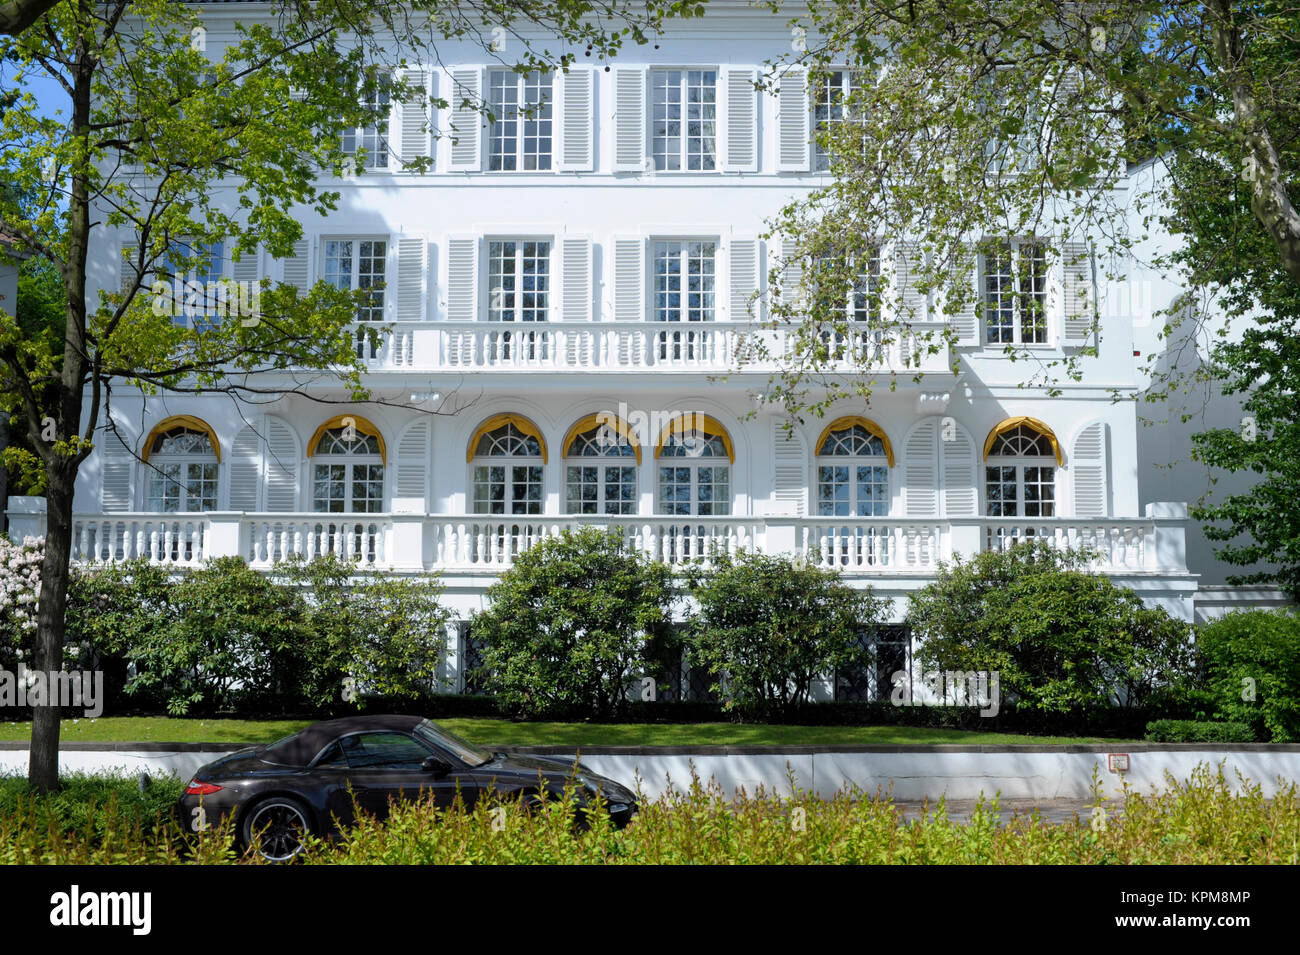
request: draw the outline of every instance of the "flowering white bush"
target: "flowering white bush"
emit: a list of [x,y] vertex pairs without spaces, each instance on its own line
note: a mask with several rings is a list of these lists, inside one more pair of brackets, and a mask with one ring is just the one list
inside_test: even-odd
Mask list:
[[44,538],[26,537],[19,545],[0,534],[0,634],[15,643],[36,628],[37,603],[40,590],[40,572],[43,555]]

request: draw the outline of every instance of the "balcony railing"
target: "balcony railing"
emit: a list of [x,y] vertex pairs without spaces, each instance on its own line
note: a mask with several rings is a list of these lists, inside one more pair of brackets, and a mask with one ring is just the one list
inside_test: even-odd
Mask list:
[[[144,558],[156,564],[190,567],[220,555],[240,555],[252,566],[265,569],[286,558],[334,555],[366,567],[492,574],[511,566],[520,554],[541,541],[584,525],[616,530],[633,548],[675,567],[744,551],[794,554],[817,565],[858,577],[928,575],[955,555],[1002,549],[1019,540],[1041,540],[1056,548],[1086,549],[1095,553],[1092,569],[1113,574],[1185,573],[1183,508],[1164,517],[1017,520],[976,517],[960,519],[712,516],[708,517],[543,515],[535,516],[380,514],[267,514],[217,513],[164,515],[136,513],[78,515],[73,522],[73,560],[83,564]],[[16,534],[43,534],[43,515],[14,515]]]
[[[757,323],[720,321],[695,323],[552,323],[425,322],[396,324],[382,334],[379,346],[365,355],[371,369],[398,369],[479,371],[629,371],[654,369],[723,372],[741,369],[770,373],[792,355],[797,343],[787,329],[765,327]],[[920,371],[938,373],[949,371],[947,348],[942,346],[935,355],[924,354],[927,335],[941,332],[941,324],[917,324],[908,334],[887,336],[883,342],[864,330],[827,338],[827,370],[857,371],[867,367],[884,372]],[[922,353],[920,366],[909,364],[909,356]]]

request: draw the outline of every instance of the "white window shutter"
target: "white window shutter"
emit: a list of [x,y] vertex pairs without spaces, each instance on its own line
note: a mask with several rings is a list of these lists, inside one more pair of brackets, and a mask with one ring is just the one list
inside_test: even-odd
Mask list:
[[1095,421],[1082,428],[1075,439],[1069,461],[1069,471],[1073,488],[1074,517],[1103,517],[1109,514],[1107,443],[1106,423]]
[[928,296],[919,290],[920,272],[923,267],[922,248],[917,241],[903,240],[894,244],[892,252],[894,293],[891,297],[899,309],[896,319],[902,323],[923,322],[928,319]]
[[1064,340],[1067,345],[1085,345],[1091,337],[1096,304],[1096,292],[1093,281],[1092,262],[1089,245],[1085,242],[1064,242],[1062,257],[1062,284]]
[[615,236],[613,240],[614,252],[614,317],[616,321],[644,321],[646,296],[645,238],[641,236]]
[[478,264],[479,240],[477,236],[451,236],[448,241],[447,258],[448,262],[447,317],[449,321],[464,322],[475,321],[478,315]]
[[978,511],[978,494],[976,480],[976,455],[973,439],[953,422],[939,419],[940,438],[939,443],[942,466],[944,514],[950,517],[961,516],[975,516]]
[[130,449],[123,444],[118,434],[110,430],[104,430],[101,442],[101,464],[102,470],[101,493],[101,510],[106,513],[124,512],[133,510],[132,475],[135,458]]
[[560,318],[564,321],[592,321],[593,284],[592,280],[593,266],[592,243],[590,237],[564,235],[559,240],[561,281],[560,286]]
[[432,72],[425,70],[413,69],[406,72],[403,79],[405,91],[400,101],[399,112],[399,134],[390,155],[396,153],[396,168],[400,170],[411,161],[431,156],[433,118],[429,101],[432,94]]
[[783,237],[781,241],[782,261],[780,292],[782,303],[788,306],[798,306],[803,300],[802,280],[803,276],[803,262],[799,254],[797,242],[793,237]]
[[639,67],[615,67],[613,71],[614,97],[614,144],[613,167],[615,171],[628,172],[640,172],[645,171],[647,126],[646,119],[646,70]]
[[777,169],[781,172],[807,172],[810,167],[810,117],[807,90],[807,71],[796,67],[788,70],[779,77],[778,84],[778,148]]
[[752,237],[733,237],[729,244],[729,318],[734,321],[750,321],[759,318],[759,305],[756,296],[759,286],[759,241]]
[[721,87],[723,118],[721,128],[725,141],[722,151],[722,170],[732,172],[756,172],[758,168],[758,116],[757,71],[749,69],[729,69],[723,71]]
[[236,436],[231,446],[230,469],[229,509],[233,511],[258,512],[261,486],[261,443],[254,427],[250,425],[244,427]]
[[261,250],[260,246],[251,251],[243,252],[239,261],[232,261],[231,268],[231,278],[237,283],[248,283],[251,287],[256,287],[261,277],[260,263],[261,255]]
[[917,424],[905,439],[903,503],[905,516],[912,517],[938,516],[937,434],[938,418],[928,418]]
[[801,517],[805,516],[807,505],[808,469],[808,456],[803,436],[795,429],[786,429],[782,420],[773,420],[774,499],[777,515]]
[[295,287],[301,296],[307,294],[312,286],[311,277],[312,272],[310,251],[311,245],[308,239],[304,238],[294,243],[294,254],[283,261],[283,276],[284,282]]
[[568,72],[558,75],[556,85],[559,91],[559,104],[555,113],[560,121],[559,155],[556,167],[559,172],[585,172],[594,170],[594,71],[576,66]]
[[428,286],[427,281],[427,241],[424,236],[400,235],[395,237],[397,253],[396,320],[400,322],[413,322],[424,321],[427,317]]
[[950,324],[957,335],[957,341],[959,346],[977,346],[981,344],[979,322],[976,307],[976,302],[978,295],[977,279],[978,275],[977,267],[962,267],[954,266],[950,268],[948,281],[955,287],[964,283],[967,295],[965,303],[958,308],[949,304],[942,304],[939,309],[944,319]]
[[299,510],[299,447],[297,438],[293,430],[285,421],[269,416],[265,421],[266,474],[267,484],[266,499],[268,512],[293,512]]
[[456,69],[452,73],[451,118],[451,130],[452,140],[449,168],[454,171],[478,171],[481,167],[482,141],[482,126],[486,120],[479,108],[482,104],[482,72],[479,68]]
[[423,418],[410,425],[404,430],[397,443],[396,466],[392,507],[395,513],[424,513],[427,509],[427,480],[431,470],[430,449],[431,421]]

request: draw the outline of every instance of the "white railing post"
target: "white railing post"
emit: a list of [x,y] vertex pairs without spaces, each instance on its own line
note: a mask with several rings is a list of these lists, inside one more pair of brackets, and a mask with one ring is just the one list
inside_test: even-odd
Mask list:
[[1186,552],[1186,523],[1189,516],[1188,505],[1184,502],[1151,502],[1145,506],[1146,517],[1153,522],[1153,545],[1147,544],[1145,557],[1146,569],[1158,570],[1164,572],[1187,573]]

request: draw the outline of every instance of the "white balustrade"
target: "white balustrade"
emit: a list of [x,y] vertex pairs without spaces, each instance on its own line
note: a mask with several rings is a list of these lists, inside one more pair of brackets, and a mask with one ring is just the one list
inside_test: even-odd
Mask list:
[[1028,541],[1041,541],[1056,550],[1088,550],[1096,555],[1089,565],[1092,569],[1108,571],[1147,571],[1157,569],[1154,546],[1155,523],[1149,520],[1083,519],[1023,519],[1007,518],[994,522],[984,522],[984,550],[1002,550],[1017,542]]
[[[392,516],[369,514],[202,514],[164,515],[135,513],[76,516],[73,528],[72,559],[82,564],[142,558],[161,565],[196,566],[213,557],[237,554],[261,569],[292,556],[311,558],[329,554],[370,567],[426,567],[439,571],[501,571],[542,540],[588,524],[617,531],[631,547],[672,566],[709,562],[715,554],[769,549],[794,552],[820,566],[854,574],[929,574],[952,556],[958,536],[985,550],[1004,549],[1016,541],[1041,540],[1053,548],[1093,551],[1092,569],[1110,573],[1168,571],[1185,573],[1185,566],[1161,567],[1155,538],[1161,522],[1153,519],[970,519],[951,521],[916,518],[864,517],[751,518],[739,516],[700,517],[561,515],[403,515],[399,520],[424,524],[424,534],[395,535]],[[419,553],[423,540],[432,547],[432,564],[426,564]],[[391,552],[400,535],[403,553]]]
[[74,518],[72,536],[72,560],[81,563],[95,563],[145,559],[155,564],[198,565],[206,558],[205,542],[209,519],[199,514],[170,516],[154,514],[113,514],[109,515]]

